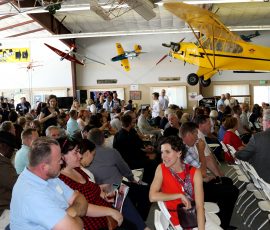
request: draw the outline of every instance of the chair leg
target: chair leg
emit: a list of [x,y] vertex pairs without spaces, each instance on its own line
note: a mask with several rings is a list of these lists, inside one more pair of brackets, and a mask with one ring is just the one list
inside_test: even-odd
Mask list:
[[241,199],[247,192],[247,190],[244,190],[238,197],[236,204],[236,207],[238,205]]
[[269,221],[268,217],[267,220],[260,225],[258,229],[259,230],[267,223],[269,222]]
[[229,177],[229,175],[234,168],[232,167],[227,171],[229,172],[225,173],[225,176]]
[[237,213],[239,213],[241,208],[242,208],[245,203],[254,195],[252,194],[250,194],[250,195],[240,206],[237,211]]
[[246,183],[247,182],[243,182],[238,188],[240,190]]
[[241,216],[243,216],[246,211],[248,207],[256,201],[256,198],[255,198],[245,207],[246,208],[242,211]]
[[257,208],[249,214],[247,218],[243,223],[245,225],[246,225],[250,217],[260,209],[258,208]]
[[235,170],[229,175],[227,176],[231,178],[236,174],[237,174]]
[[260,210],[252,219],[248,226],[250,228],[252,224],[255,219],[262,211]]

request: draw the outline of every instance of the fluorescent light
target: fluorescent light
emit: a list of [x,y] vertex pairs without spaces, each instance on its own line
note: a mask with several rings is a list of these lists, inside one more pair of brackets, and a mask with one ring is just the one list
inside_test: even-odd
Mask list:
[[[35,37],[33,37],[34,34],[31,35],[31,37],[17,37],[5,38],[1,38],[0,41],[9,40],[23,40],[27,39],[32,40],[50,38],[60,39],[81,38],[105,37],[125,36],[140,35],[164,34],[179,34],[192,33],[192,31],[188,28],[185,28],[181,29],[163,29],[149,30],[125,31],[102,32],[97,32],[81,33],[73,34],[51,35],[39,35]],[[239,26],[227,27],[232,31],[247,31],[262,30],[260,31],[266,30],[270,30],[270,25],[265,25],[267,26]],[[199,32],[197,31],[195,30],[195,32]]]
[[192,1],[183,1],[183,3],[192,4],[212,4],[227,3],[237,3],[252,2],[263,2],[263,0],[197,0],[199,1],[194,0]]
[[[178,1],[181,2],[188,4],[211,4],[232,3],[236,3],[253,2],[265,2],[265,0],[190,0],[192,1],[187,0],[185,1]],[[159,3],[154,3],[159,6],[163,6],[164,2],[157,2]]]

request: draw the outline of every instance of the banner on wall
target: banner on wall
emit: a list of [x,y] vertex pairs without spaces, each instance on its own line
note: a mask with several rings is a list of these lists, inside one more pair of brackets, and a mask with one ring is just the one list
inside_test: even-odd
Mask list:
[[5,49],[0,49],[0,63],[6,63],[23,62],[29,62],[30,60],[30,48],[9,48]]

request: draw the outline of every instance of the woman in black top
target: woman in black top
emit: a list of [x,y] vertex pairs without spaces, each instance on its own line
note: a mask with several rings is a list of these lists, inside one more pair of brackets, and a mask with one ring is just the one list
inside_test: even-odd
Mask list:
[[57,121],[59,113],[60,113],[58,108],[57,105],[57,97],[54,95],[50,95],[48,99],[47,107],[43,108],[39,116],[39,120],[42,125],[43,123],[43,133],[45,133],[45,131],[48,127],[53,125],[56,126],[57,126]]

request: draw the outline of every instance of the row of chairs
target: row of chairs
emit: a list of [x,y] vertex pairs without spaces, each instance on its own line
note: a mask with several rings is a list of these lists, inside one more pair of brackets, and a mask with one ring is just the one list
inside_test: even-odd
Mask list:
[[[164,202],[162,201],[158,201],[158,206],[160,210],[156,209],[155,211],[154,222],[156,230],[182,230],[182,228],[180,227],[176,228],[171,222],[170,220],[171,216],[166,207]],[[219,217],[215,214],[219,212],[219,208],[217,204],[212,202],[205,202],[204,206],[206,215],[207,215],[206,219],[210,218],[215,224],[219,226],[221,223]]]
[[[227,175],[233,179],[235,184],[239,184],[238,187],[240,189],[244,187],[243,191],[240,194],[236,203],[236,205],[238,208],[236,212],[238,214],[244,219],[243,224],[249,228],[251,228],[254,221],[259,215],[260,213],[265,212],[270,212],[270,185],[261,178],[259,176],[254,168],[250,163],[240,160],[235,157],[236,150],[232,146],[221,143],[224,151],[229,153],[235,160],[235,164],[228,165],[232,168],[228,171]],[[267,219],[256,229],[260,230],[269,222],[270,218],[270,214],[268,214]],[[257,201],[257,207],[250,213],[247,216],[246,213],[249,209]],[[246,197],[245,194],[247,194],[249,191],[250,195]]]

